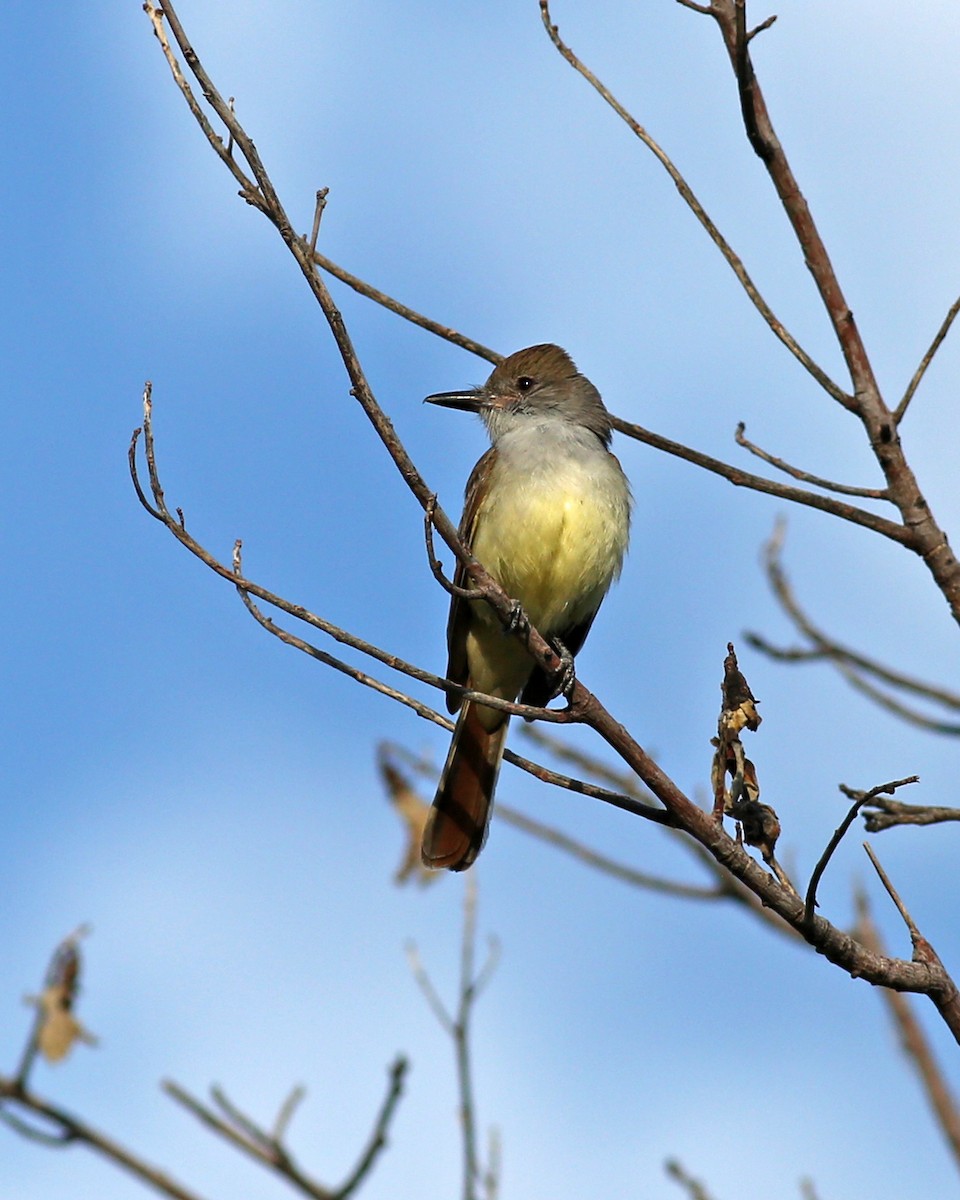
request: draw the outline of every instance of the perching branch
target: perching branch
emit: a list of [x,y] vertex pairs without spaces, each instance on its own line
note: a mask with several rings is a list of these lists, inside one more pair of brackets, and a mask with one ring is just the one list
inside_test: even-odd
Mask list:
[[[853,976],[904,990],[915,990],[929,996],[956,1038],[960,1041],[960,998],[954,983],[938,962],[897,960],[869,954],[862,945],[818,915],[805,922],[803,902],[784,878],[763,868],[714,816],[693,803],[587,688],[578,680],[570,693],[566,719],[588,725],[624,760],[665,808],[664,817],[698,842],[720,864],[826,957]],[[358,400],[406,483],[425,512],[432,501],[432,493],[398,439],[392,425],[372,394],[342,319],[318,271],[308,239],[295,235],[253,144],[201,66],[169,3],[163,10],[174,37],[207,102],[229,132],[256,185],[256,196],[243,195],[270,218],[297,262],[328,323],[351,382],[351,394]],[[891,495],[903,517],[903,531],[887,533],[922,555],[960,617],[960,566],[946,556],[945,541],[932,521],[899,450],[889,413],[875,395],[861,395],[860,385],[868,376],[868,365],[857,356],[857,335],[844,324],[849,314],[843,314],[844,346],[857,388],[854,397],[841,392],[834,397],[859,414],[867,425]],[[507,629],[515,610],[512,601],[460,542],[453,524],[438,507],[433,518],[434,527],[462,565],[471,585],[482,590],[485,599]],[[522,630],[529,654],[551,675],[563,665],[552,647],[534,629]],[[769,141],[760,118],[762,99],[754,88],[751,101],[762,137]],[[858,522],[885,531],[872,516],[856,509]],[[742,84],[746,52],[740,49],[733,37]],[[817,497],[817,507],[840,504],[834,497]],[[710,6],[712,14],[734,8],[726,2]],[[832,395],[840,390],[824,380]],[[200,123],[208,140],[212,134]],[[251,587],[250,594],[265,598]]]

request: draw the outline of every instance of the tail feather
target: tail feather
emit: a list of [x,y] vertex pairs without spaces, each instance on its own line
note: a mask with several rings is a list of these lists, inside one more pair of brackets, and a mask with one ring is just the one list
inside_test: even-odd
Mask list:
[[429,868],[459,871],[470,867],[481,851],[486,838],[508,725],[507,718],[492,732],[486,729],[479,718],[476,705],[467,701],[461,710],[436,795],[425,826],[421,850],[422,862]]

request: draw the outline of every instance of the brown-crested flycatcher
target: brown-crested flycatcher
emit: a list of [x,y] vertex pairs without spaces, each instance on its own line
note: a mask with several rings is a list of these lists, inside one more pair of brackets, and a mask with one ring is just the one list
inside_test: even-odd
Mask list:
[[[598,390],[579,372],[567,352],[548,343],[517,351],[498,365],[482,388],[427,396],[428,403],[480,413],[493,444],[474,467],[467,484],[459,536],[505,591],[520,604],[534,628],[574,656],[579,651],[608,589],[619,574],[628,542],[631,500],[628,484],[617,458],[610,452],[611,422]],[[464,870],[474,862],[484,843],[509,720],[508,714],[451,693],[447,699],[449,711],[461,710],[423,838],[422,859],[427,867]],[[556,693],[551,681],[535,664],[520,640],[506,631],[490,606],[483,600],[469,601],[453,596],[448,620],[448,678],[455,683],[505,700],[543,706]],[[455,583],[470,584],[461,564],[457,565]]]

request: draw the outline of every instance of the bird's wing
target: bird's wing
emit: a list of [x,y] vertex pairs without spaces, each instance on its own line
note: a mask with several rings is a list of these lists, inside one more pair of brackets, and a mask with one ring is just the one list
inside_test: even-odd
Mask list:
[[[448,659],[447,678],[461,685],[467,685],[469,673],[466,644],[467,634],[472,617],[470,603],[454,594],[451,599],[447,630]],[[489,478],[496,452],[491,448],[479,460],[470,475],[465,490],[465,505],[458,532],[461,540],[468,548],[472,548],[478,516],[487,491]],[[470,581],[462,564],[458,560],[454,574],[454,584],[459,587],[469,587]],[[451,694],[447,697],[448,710],[453,713],[460,708],[461,700],[459,696]]]

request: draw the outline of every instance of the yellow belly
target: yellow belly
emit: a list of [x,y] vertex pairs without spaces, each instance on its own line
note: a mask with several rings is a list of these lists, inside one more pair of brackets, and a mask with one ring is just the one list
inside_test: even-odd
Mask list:
[[[572,464],[565,464],[545,475],[492,478],[488,501],[478,519],[473,541],[473,551],[509,594],[521,603],[535,627],[547,637],[575,626],[595,611],[620,569],[626,544],[628,499],[625,487],[596,487],[596,479]],[[483,619],[491,616],[487,605],[476,606]]]

